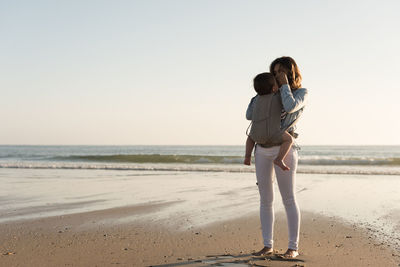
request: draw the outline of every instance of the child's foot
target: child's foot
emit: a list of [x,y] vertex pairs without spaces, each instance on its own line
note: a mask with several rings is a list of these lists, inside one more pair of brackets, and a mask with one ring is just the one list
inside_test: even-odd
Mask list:
[[251,157],[245,157],[244,162],[245,165],[249,165],[250,167],[251,163]]
[[252,255],[257,256],[262,256],[272,254],[274,252],[272,248],[266,247],[264,247],[264,248],[257,252],[253,253],[252,254]]
[[290,168],[282,161],[284,160],[280,160],[276,159],[274,160],[274,164],[278,165],[282,170],[290,170]]

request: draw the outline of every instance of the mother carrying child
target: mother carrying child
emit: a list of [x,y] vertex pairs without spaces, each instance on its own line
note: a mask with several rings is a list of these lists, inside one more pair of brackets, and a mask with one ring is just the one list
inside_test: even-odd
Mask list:
[[[273,184],[273,170],[275,170],[276,177],[287,217],[289,240],[288,249],[283,256],[287,258],[294,258],[299,255],[298,250],[300,223],[300,213],[295,196],[295,182],[298,157],[297,151],[300,147],[292,140],[297,137],[295,124],[303,112],[308,94],[307,89],[301,87],[302,78],[296,62],[290,57],[281,57],[274,60],[270,66],[270,73],[258,74],[254,80],[254,87],[258,95],[252,98],[246,112],[246,118],[253,122],[249,137],[246,143],[246,149],[245,164],[250,165],[251,153],[255,142],[255,164],[257,181],[260,197],[260,217],[264,247],[253,255],[265,255],[273,253],[273,228],[274,220],[273,201],[274,197]],[[268,120],[269,131],[261,133],[264,138],[260,136],[260,130],[266,128],[259,125],[266,125]],[[278,126],[274,126],[273,121],[278,121]]]

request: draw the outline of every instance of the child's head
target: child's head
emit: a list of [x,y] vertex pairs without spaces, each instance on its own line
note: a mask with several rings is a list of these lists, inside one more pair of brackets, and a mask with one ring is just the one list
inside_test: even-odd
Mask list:
[[262,73],[257,75],[253,80],[254,88],[258,95],[264,95],[269,94],[275,92],[278,88],[274,75],[270,73],[266,72],[267,73]]

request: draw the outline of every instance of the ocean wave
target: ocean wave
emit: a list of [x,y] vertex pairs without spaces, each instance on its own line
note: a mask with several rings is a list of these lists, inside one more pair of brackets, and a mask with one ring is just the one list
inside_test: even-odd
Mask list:
[[[110,164],[67,163],[54,163],[24,162],[16,162],[12,163],[0,163],[0,168],[25,169],[55,169],[88,170],[95,170],[148,171],[162,171],[185,172],[221,172],[244,173],[251,173],[255,172],[254,166],[249,167],[241,165],[211,165],[189,164],[182,164],[178,165],[174,164],[116,164],[118,163]],[[396,167],[381,167],[345,166],[324,166],[306,165],[298,167],[297,173],[310,174],[319,174],[368,175],[400,175],[400,168]]]
[[[240,156],[219,156],[197,155],[171,155],[149,154],[128,154],[130,155],[121,154],[119,155],[77,155],[62,157],[54,157],[53,160],[70,161],[96,162],[123,163],[172,163],[195,164],[242,164],[244,158]],[[367,166],[400,166],[400,158],[361,157],[336,157],[300,156],[299,163],[301,165],[335,165],[352,166],[356,165]]]
[[228,164],[243,163],[243,157],[237,156],[218,156],[196,155],[171,155],[149,154],[120,154],[118,155],[89,155],[79,156],[55,157],[55,160],[87,161],[100,162],[108,162],[131,163],[176,163],[199,164]]
[[352,166],[356,165],[363,166],[400,166],[400,158],[375,158],[359,157],[361,158],[353,157],[327,157],[323,158],[314,157],[310,158],[299,158],[299,164],[310,165],[333,165]]

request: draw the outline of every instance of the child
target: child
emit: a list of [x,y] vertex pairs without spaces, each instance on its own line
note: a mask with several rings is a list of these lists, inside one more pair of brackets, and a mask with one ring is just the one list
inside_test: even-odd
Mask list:
[[[261,73],[256,76],[253,81],[254,88],[258,95],[259,96],[273,94],[278,91],[278,86],[273,74],[269,73]],[[275,158],[274,163],[284,170],[288,170],[290,169],[283,161],[285,157],[290,149],[293,142],[293,138],[287,131],[283,131],[281,138],[281,143],[279,153],[277,157]],[[246,150],[244,162],[245,165],[251,165],[251,154],[255,144],[255,142],[249,135],[246,141]]]

